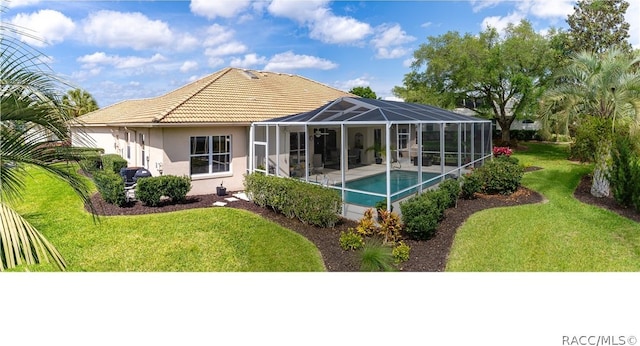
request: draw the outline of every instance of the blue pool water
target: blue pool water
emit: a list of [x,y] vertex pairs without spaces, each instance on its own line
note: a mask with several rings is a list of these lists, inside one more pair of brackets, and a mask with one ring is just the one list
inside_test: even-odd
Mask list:
[[[386,194],[386,172],[346,182],[346,188],[368,192]],[[418,173],[410,171],[394,170],[390,172],[391,195],[402,190],[418,184]],[[367,207],[374,207],[376,202],[384,198],[382,197],[358,192],[346,191],[345,196],[345,203],[361,205]],[[401,199],[417,192],[417,188],[414,188],[392,197],[392,202]],[[422,175],[422,181],[424,182],[439,175],[440,174],[423,172]],[[435,184],[439,181],[437,180],[424,185],[424,188]]]

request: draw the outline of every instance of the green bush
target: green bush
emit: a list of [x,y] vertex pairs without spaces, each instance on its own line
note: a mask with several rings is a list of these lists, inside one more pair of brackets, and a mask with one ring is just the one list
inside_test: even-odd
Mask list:
[[640,195],[640,165],[638,156],[634,150],[633,141],[627,136],[618,136],[614,142],[612,150],[612,164],[610,168],[608,179],[611,185],[611,191],[615,200],[620,204],[626,207],[634,206],[634,199],[640,199],[634,196]]
[[460,183],[457,179],[447,179],[440,183],[438,189],[439,190],[446,195],[448,202],[446,205],[445,209],[455,206],[459,197],[461,192],[461,188]]
[[482,183],[480,175],[477,171],[473,171],[473,172],[463,175],[462,181],[461,192],[460,197],[464,199],[471,199],[475,198],[475,194],[481,191],[482,187]]
[[610,138],[611,132],[611,120],[598,117],[589,116],[582,121],[576,129],[575,140],[570,147],[570,159],[577,160],[584,162],[591,162],[595,161],[595,154],[600,143],[605,139]]
[[253,202],[262,207],[268,207],[291,218],[297,218],[302,222],[322,227],[332,227],[339,221],[342,204],[341,197],[336,190],[299,181],[295,179],[277,177],[254,173],[246,176],[244,183],[246,192]]
[[346,251],[351,250],[358,250],[364,246],[364,241],[362,236],[356,233],[353,229],[349,229],[347,232],[341,232],[340,238],[339,240],[341,248]]
[[[191,181],[190,177],[186,176],[181,177],[169,175],[162,176],[157,177],[161,182],[161,189],[162,195],[170,198],[172,202],[176,203],[179,202],[183,202],[186,198],[187,193],[191,190]],[[140,180],[148,179],[149,178],[144,178]],[[156,178],[155,176],[150,178]]]
[[484,165],[476,170],[481,178],[483,192],[490,194],[503,194],[507,195],[516,191],[520,184],[524,171],[523,167],[508,160],[502,159],[495,159],[484,163]]
[[161,198],[163,195],[162,187],[163,181],[162,183],[161,177],[145,177],[137,180],[135,190],[136,199],[148,206],[157,206],[160,202]]
[[422,195],[415,196],[400,204],[402,215],[402,219],[405,226],[405,232],[411,237],[417,239],[429,239],[435,232],[442,214],[435,201],[428,197],[429,195],[422,194]]
[[127,167],[127,161],[117,154],[106,154],[102,156],[102,164],[103,170],[107,171],[111,171],[119,175],[121,168]]
[[410,247],[403,242],[401,241],[393,248],[392,253],[392,255],[394,259],[394,262],[397,264],[408,261],[410,257]]
[[115,173],[108,171],[95,171],[93,174],[93,179],[98,191],[104,200],[105,202],[121,206],[125,205],[126,201],[124,187],[124,182],[121,176]]

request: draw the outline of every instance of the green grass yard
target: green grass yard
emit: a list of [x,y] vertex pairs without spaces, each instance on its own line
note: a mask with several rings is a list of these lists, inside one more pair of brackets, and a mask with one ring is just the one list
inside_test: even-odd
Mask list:
[[[325,270],[320,253],[314,245],[303,237],[278,225],[246,211],[230,208],[209,208],[140,216],[100,217],[98,222],[94,222],[91,215],[85,211],[80,200],[68,186],[43,172],[32,168],[31,177],[27,182],[24,201],[16,205],[16,209],[22,214],[56,246],[67,262],[69,271],[105,272],[109,271],[158,272],[178,272],[317,271]],[[18,269],[23,270],[43,271],[56,270],[53,265],[43,264]]]
[[526,166],[538,166],[545,169],[525,173],[522,184],[543,194],[547,202],[540,204],[487,210],[474,214],[457,232],[447,265],[447,271],[640,271],[640,224],[622,217],[612,212],[581,203],[572,196],[581,177],[592,170],[592,166],[566,161],[566,146],[528,143],[529,151],[514,154]]

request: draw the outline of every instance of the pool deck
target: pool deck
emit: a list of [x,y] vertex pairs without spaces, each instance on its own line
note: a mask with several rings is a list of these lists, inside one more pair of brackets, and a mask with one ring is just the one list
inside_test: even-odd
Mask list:
[[[386,165],[382,164],[370,164],[368,165],[363,165],[348,169],[345,176],[346,182],[386,172]],[[341,184],[342,178],[340,170],[330,169],[325,168],[321,174],[316,174],[310,175],[309,181],[325,185],[333,186]],[[362,218],[364,211],[369,208],[360,205],[344,203],[344,215],[347,219],[354,220],[358,220]],[[408,159],[406,162],[401,162],[400,165],[394,165],[392,170],[400,170],[418,172],[418,166],[414,166]],[[422,172],[442,174],[442,168],[440,165],[422,166]],[[444,174],[449,174],[458,175],[458,166],[444,166]],[[411,197],[411,196],[392,202],[394,212],[400,214],[400,208],[399,203]],[[467,169],[461,168],[462,174],[467,173]]]

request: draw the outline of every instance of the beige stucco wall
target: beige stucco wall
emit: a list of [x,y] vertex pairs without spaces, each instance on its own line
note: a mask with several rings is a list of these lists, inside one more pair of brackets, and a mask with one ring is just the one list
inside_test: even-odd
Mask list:
[[[190,137],[197,136],[231,135],[231,147],[232,157],[231,172],[192,176],[192,188],[189,194],[192,195],[216,193],[216,187],[223,183],[228,191],[238,191],[244,189],[243,181],[247,168],[248,144],[248,126],[224,126],[208,127],[149,128],[119,127],[86,127],[82,129],[88,138],[83,142],[76,128],[72,140],[74,145],[88,146],[105,149],[105,154],[118,154],[127,160],[129,166],[147,167],[154,176],[165,175],[190,176]],[[130,152],[130,157],[127,158],[126,132],[131,133]],[[140,139],[140,134],[144,134],[144,158],[142,151],[143,145]]]
[[244,189],[243,181],[247,168],[248,144],[248,127],[240,126],[220,126],[216,127],[199,127],[163,128],[163,142],[164,150],[163,167],[165,175],[190,175],[190,137],[197,136],[231,135],[231,148],[232,156],[230,172],[192,176],[192,188],[189,194],[194,195],[216,193],[216,187],[222,183],[229,191],[236,191]]

